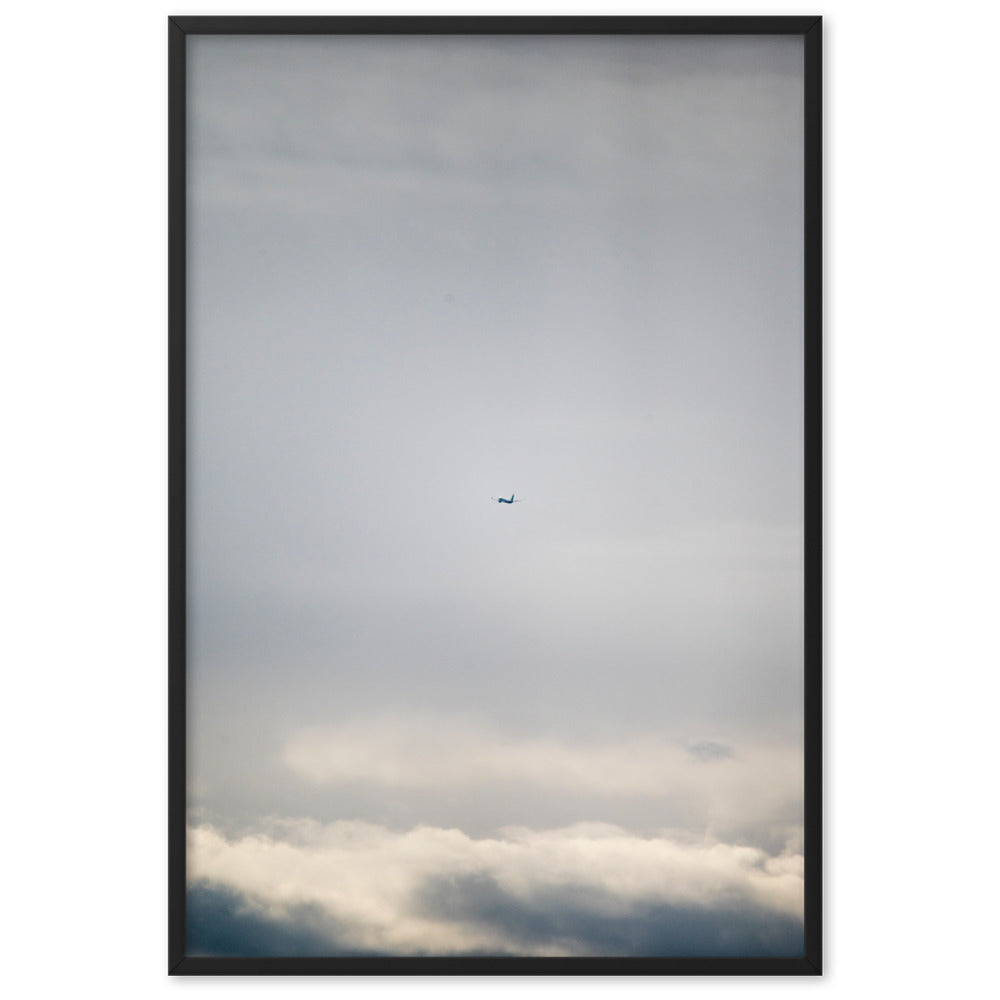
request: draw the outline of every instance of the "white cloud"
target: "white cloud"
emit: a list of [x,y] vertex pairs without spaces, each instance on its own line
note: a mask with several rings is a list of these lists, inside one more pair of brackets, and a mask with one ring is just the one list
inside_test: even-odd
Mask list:
[[381,788],[419,791],[475,789],[503,786],[505,796],[520,790],[542,791],[554,797],[585,796],[620,801],[624,799],[667,800],[687,818],[689,827],[702,831],[718,827],[720,832],[746,824],[799,822],[804,768],[799,745],[715,744],[731,752],[708,759],[696,750],[706,742],[669,742],[662,737],[646,736],[604,742],[523,736],[466,717],[409,714],[356,719],[338,726],[304,730],[290,740],[283,751],[284,763],[298,776],[317,785],[373,785]]
[[715,908],[764,914],[764,919],[801,919],[803,900],[803,857],[792,848],[775,857],[755,848],[670,835],[640,837],[614,825],[585,823],[554,830],[507,829],[498,837],[474,839],[457,829],[418,827],[402,833],[355,820],[322,825],[307,819],[274,821],[267,831],[230,840],[208,825],[189,830],[189,881],[209,883],[241,892],[274,920],[306,907],[328,920],[327,933],[342,946],[398,953],[515,952],[523,954],[579,953],[580,944],[563,925],[560,935],[540,935],[531,944],[514,938],[504,921],[467,919],[462,911],[429,904],[428,890],[441,885],[457,899],[468,885],[490,885],[508,909],[531,911],[540,897],[565,901],[557,904],[611,924],[647,907],[672,906],[710,912]]

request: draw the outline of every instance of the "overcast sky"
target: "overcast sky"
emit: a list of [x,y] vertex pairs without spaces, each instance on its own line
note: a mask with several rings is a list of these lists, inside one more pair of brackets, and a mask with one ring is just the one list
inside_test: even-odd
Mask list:
[[799,38],[359,38],[189,36],[189,712],[193,950],[286,953],[791,954],[801,952],[802,522],[802,46]]

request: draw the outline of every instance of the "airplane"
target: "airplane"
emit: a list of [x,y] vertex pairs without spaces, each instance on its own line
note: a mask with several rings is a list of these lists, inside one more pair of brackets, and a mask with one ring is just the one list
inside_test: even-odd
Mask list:
[[511,499],[501,498],[491,498],[491,500],[496,500],[496,502],[501,503],[510,504],[518,502],[524,502],[523,499],[519,500],[514,500],[514,494],[512,493]]

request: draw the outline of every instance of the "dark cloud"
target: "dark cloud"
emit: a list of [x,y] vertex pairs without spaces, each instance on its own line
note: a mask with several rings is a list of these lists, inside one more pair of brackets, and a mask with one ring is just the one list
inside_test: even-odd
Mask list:
[[548,946],[585,956],[708,957],[778,957],[802,955],[804,946],[802,922],[794,917],[739,899],[717,906],[656,902],[631,904],[623,910],[620,899],[592,887],[541,887],[517,897],[504,890],[494,878],[484,875],[436,879],[425,886],[418,899],[430,915],[492,931],[511,942],[513,950]]
[[[329,917],[313,906],[304,905],[292,906],[282,918],[271,916],[238,891],[205,882],[189,887],[187,895],[187,954],[194,956],[256,957],[309,957],[359,955],[371,954],[337,945],[334,926]],[[326,933],[320,932],[319,927],[326,927]]]
[[[479,929],[508,943],[492,952],[473,950],[468,955],[498,954],[517,956],[548,948],[579,956],[711,957],[782,957],[803,954],[803,925],[798,919],[739,899],[719,906],[671,904],[660,902],[632,905],[623,911],[620,900],[591,887],[547,887],[534,890],[525,897],[515,897],[487,874],[432,879],[415,897],[414,909],[433,919]],[[236,890],[204,882],[190,888],[187,901],[188,954],[199,956],[257,957],[375,956],[384,953],[350,947],[341,929],[316,907],[304,905],[292,906],[281,916],[274,916]]]

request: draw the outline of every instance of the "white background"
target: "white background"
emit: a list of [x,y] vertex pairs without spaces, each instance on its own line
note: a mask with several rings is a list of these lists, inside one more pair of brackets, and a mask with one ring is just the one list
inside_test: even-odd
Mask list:
[[[4,16],[4,291],[0,384],[3,442],[3,739],[4,984],[12,996],[280,995],[337,989],[340,996],[421,995],[653,995],[797,995],[820,990],[850,998],[919,992],[981,995],[995,949],[997,882],[994,841],[997,678],[998,452],[996,270],[997,190],[995,42],[1000,20],[992,3],[834,2],[814,6],[733,2],[723,6],[469,4],[402,2],[384,6],[133,3],[23,5]],[[464,13],[821,13],[825,16],[826,132],[826,974],[822,980],[280,980],[169,980],[166,976],[166,589],[166,16],[170,13]]]

